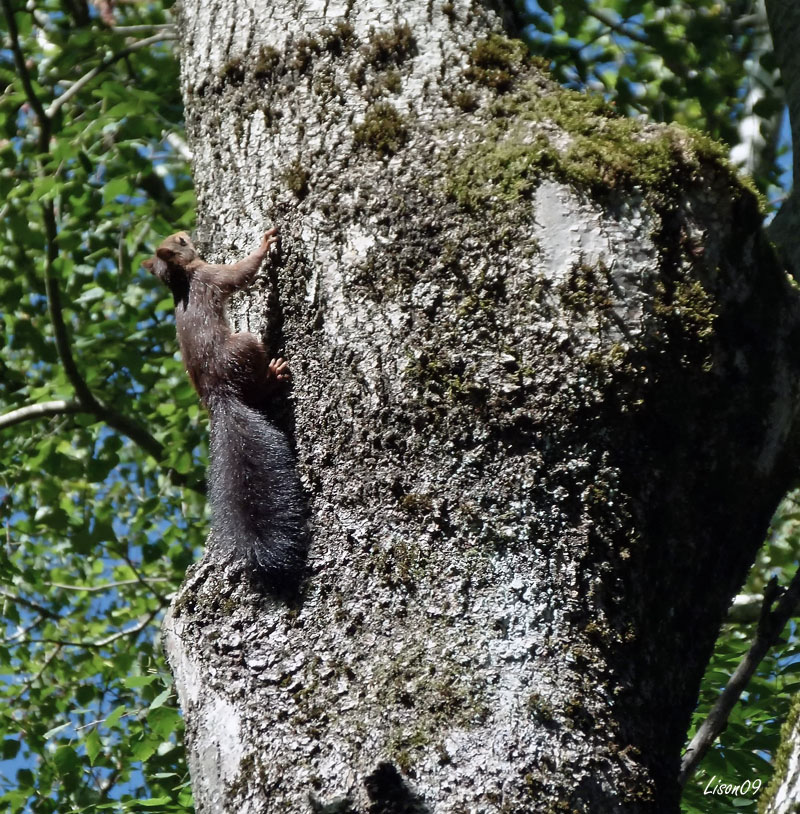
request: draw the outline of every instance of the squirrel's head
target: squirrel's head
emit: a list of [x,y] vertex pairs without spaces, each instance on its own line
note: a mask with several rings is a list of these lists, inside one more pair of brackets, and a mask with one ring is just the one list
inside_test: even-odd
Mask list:
[[156,250],[156,255],[142,262],[143,267],[167,285],[177,295],[186,288],[190,274],[185,267],[193,260],[197,258],[197,252],[188,235],[184,232],[180,232],[165,239]]
[[180,232],[166,238],[156,250],[156,257],[168,263],[184,266],[198,257],[197,252],[189,236],[186,232]]

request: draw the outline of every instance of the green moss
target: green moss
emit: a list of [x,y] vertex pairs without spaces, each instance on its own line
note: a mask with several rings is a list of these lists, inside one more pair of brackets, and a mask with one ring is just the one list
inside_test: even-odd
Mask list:
[[334,55],[341,55],[345,48],[353,44],[355,40],[354,28],[350,22],[345,20],[340,20],[331,28],[324,28],[320,30],[319,37],[325,50]]
[[556,162],[555,152],[545,137],[538,135],[529,143],[509,137],[494,141],[494,133],[477,145],[465,156],[460,156],[450,177],[448,192],[457,202],[466,208],[476,210],[486,207],[491,201],[511,202],[531,195],[544,172],[553,168]]
[[402,586],[412,594],[415,590],[419,581],[424,575],[428,560],[427,553],[421,549],[419,545],[400,540],[378,553],[374,558],[373,563],[375,571],[384,584],[394,588]]
[[512,87],[514,80],[524,67],[527,54],[527,50],[522,42],[492,33],[488,38],[478,41],[470,53],[470,64],[465,73],[469,80],[488,86],[501,93],[507,91]]
[[[459,666],[452,664],[430,666],[428,676],[410,667],[414,662],[408,662],[405,668],[398,668],[393,662],[386,678],[392,702],[406,708],[415,716],[410,726],[399,728],[390,735],[387,746],[395,763],[407,774],[413,773],[414,766],[421,753],[428,752],[438,739],[455,727],[462,728],[478,725],[486,720],[490,711],[483,694],[479,692],[465,679]],[[450,761],[440,740],[436,748],[442,763]]]
[[399,501],[401,508],[410,514],[415,514],[422,515],[430,513],[433,508],[433,503],[431,497],[425,494],[411,493],[406,493]]
[[264,81],[271,78],[277,74],[281,63],[281,54],[277,49],[271,46],[262,46],[259,51],[253,66],[253,72],[256,79]]
[[363,53],[366,63],[379,69],[392,65],[398,66],[417,52],[416,41],[408,24],[397,24],[391,29],[375,32],[371,37],[370,41],[363,49]]
[[772,802],[781,785],[785,781],[793,751],[793,745],[792,734],[800,722],[800,694],[796,694],[793,700],[786,720],[781,728],[780,737],[780,743],[774,761],[774,769],[772,779],[760,796],[758,806],[758,814],[763,814]]
[[377,98],[381,96],[386,92],[393,93],[397,93],[401,90],[402,84],[400,75],[397,70],[391,69],[378,75],[373,82],[367,98]]
[[308,182],[310,175],[309,171],[305,168],[299,158],[296,157],[288,166],[283,174],[283,180],[287,187],[301,200],[308,194]]
[[557,287],[557,293],[561,302],[565,307],[582,316],[597,312],[601,315],[613,308],[613,301],[608,280],[608,269],[602,264],[597,268],[581,263],[575,263],[568,272],[566,280]]
[[467,90],[461,90],[452,95],[451,100],[454,105],[465,112],[472,112],[478,109],[479,103],[478,97],[474,92]]
[[292,69],[302,74],[306,73],[310,66],[315,56],[321,53],[322,45],[316,37],[310,36],[300,37],[295,43],[289,64]]
[[378,102],[368,109],[363,122],[354,128],[354,141],[357,147],[365,147],[383,156],[389,156],[395,154],[407,140],[408,132],[403,118],[393,105],[387,102]]
[[526,706],[530,715],[537,720],[543,723],[548,723],[554,720],[554,710],[552,704],[537,692],[532,692],[528,698]]
[[409,734],[397,732],[391,736],[388,745],[388,750],[398,768],[406,775],[412,775],[416,758],[416,753],[424,750],[430,742],[430,737],[421,729]]
[[[487,111],[491,119],[469,150],[454,157],[453,168],[449,178],[449,190],[452,197],[468,208],[481,208],[493,200],[503,204],[529,196],[543,175],[550,175],[576,187],[589,189],[596,198],[607,198],[616,191],[639,189],[648,194],[680,192],[697,172],[704,161],[727,166],[720,147],[711,141],[673,126],[647,132],[635,121],[617,116],[602,99],[590,95],[548,87],[539,79],[526,79],[512,92],[495,100]],[[544,130],[555,126],[565,134],[564,147],[556,148],[550,135],[544,137]],[[732,182],[741,193],[742,187]]]
[[244,82],[245,76],[245,70],[243,60],[238,57],[234,57],[224,64],[219,73],[220,78],[225,82],[234,85],[240,85]]

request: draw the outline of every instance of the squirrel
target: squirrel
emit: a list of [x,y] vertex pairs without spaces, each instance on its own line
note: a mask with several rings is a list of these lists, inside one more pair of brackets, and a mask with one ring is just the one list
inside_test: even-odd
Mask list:
[[143,266],[169,287],[174,297],[177,336],[184,365],[203,405],[209,410],[211,428],[210,437],[209,497],[215,541],[245,560],[259,583],[275,589],[288,588],[297,581],[305,555],[305,524],[301,489],[288,439],[263,414],[278,388],[291,380],[287,361],[282,358],[269,359],[262,341],[251,332],[232,332],[225,312],[229,295],[250,281],[279,239],[275,226],[266,233],[259,248],[244,259],[231,265],[213,265],[201,260],[188,234],[182,231],[165,239]]

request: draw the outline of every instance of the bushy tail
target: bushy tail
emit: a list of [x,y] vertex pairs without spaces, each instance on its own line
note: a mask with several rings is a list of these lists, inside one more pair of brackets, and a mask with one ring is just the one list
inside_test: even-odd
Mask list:
[[211,417],[209,491],[214,536],[218,545],[232,551],[247,562],[257,579],[272,589],[288,588],[297,582],[305,559],[307,543],[302,494],[293,456],[286,437],[259,412],[247,406],[232,394],[224,393],[210,399],[208,404]]

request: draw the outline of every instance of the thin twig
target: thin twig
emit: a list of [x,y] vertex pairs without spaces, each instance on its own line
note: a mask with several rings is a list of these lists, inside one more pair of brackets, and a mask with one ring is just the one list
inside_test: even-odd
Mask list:
[[[620,35],[646,46],[655,52],[658,53],[646,36],[634,30],[629,29],[624,24],[614,21],[604,10],[595,8],[590,0],[584,6],[585,11],[589,16],[593,17],[613,31]],[[660,54],[662,59],[671,72],[677,76],[686,78],[686,70],[684,65],[669,60]]]
[[149,37],[138,41],[105,59],[98,65],[76,81],[49,105],[46,112],[47,116],[51,117],[70,99],[75,95],[93,79],[113,64],[123,58],[138,50],[149,46],[160,41],[177,39],[177,33],[164,31]]
[[45,229],[46,246],[45,257],[45,287],[48,304],[48,309],[58,355],[66,375],[76,394],[78,400],[86,410],[92,412],[98,406],[88,386],[79,371],[73,357],[63,317],[60,289],[54,268],[55,262],[58,256],[57,237],[57,229],[53,201],[45,201],[42,206]]
[[28,624],[18,630],[13,634],[0,640],[3,644],[7,644],[11,643],[27,634],[31,630],[35,628],[43,621],[43,617],[39,615]]
[[59,616],[50,609],[39,604],[34,601],[0,588],[0,597],[29,608],[38,612],[41,616],[52,619],[58,620]]
[[89,649],[101,648],[119,639],[130,635],[139,633],[147,627],[160,610],[160,605],[138,623],[132,627],[119,631],[104,638],[93,641],[76,641],[52,638],[28,639],[27,643],[36,643],[53,644],[62,647],[77,647]]
[[20,689],[9,701],[14,702],[21,698],[28,689],[42,676],[49,665],[61,651],[62,647],[60,645],[55,647],[53,651],[46,657],[39,671],[25,682]]
[[127,554],[128,553],[121,553],[122,557],[133,572],[138,583],[152,592],[164,606],[168,603],[164,596],[151,585],[147,583],[137,567],[134,564]]
[[169,23],[155,24],[144,24],[124,26],[114,26],[113,33],[117,34],[128,35],[140,34],[152,31],[174,31],[174,24]]
[[[100,585],[89,586],[79,585],[72,585],[60,583],[45,583],[48,587],[59,588],[57,589],[85,592],[100,592],[119,587],[136,584],[141,584],[143,580],[137,579],[132,579],[107,583]],[[144,580],[145,584],[156,582],[169,582],[170,580],[165,577],[155,577]]]
[[764,603],[756,634],[748,652],[733,674],[703,723],[699,728],[683,756],[678,782],[682,788],[691,776],[713,743],[726,726],[729,715],[761,661],[776,642],[784,627],[796,610],[800,601],[800,569],[798,569],[790,583],[779,599],[774,610],[770,610],[774,599],[768,595],[769,585],[765,591]]

